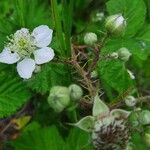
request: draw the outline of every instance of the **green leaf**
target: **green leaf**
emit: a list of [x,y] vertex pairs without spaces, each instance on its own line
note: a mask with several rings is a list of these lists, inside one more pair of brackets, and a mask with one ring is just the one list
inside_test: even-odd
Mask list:
[[124,63],[118,60],[113,60],[109,61],[105,60],[107,61],[101,61],[99,65],[100,78],[105,82],[111,87],[120,93],[124,92],[134,84],[131,83],[133,83],[129,76],[125,67]]
[[90,137],[89,133],[84,132],[77,128],[73,128],[70,132],[70,133],[67,139],[66,140],[66,145],[64,149],[65,150],[72,150],[70,149],[77,150],[91,150],[93,149],[91,145],[92,145],[90,141]]
[[94,117],[99,116],[101,114],[108,114],[109,112],[109,107],[101,100],[100,99],[98,95],[96,95],[94,99],[93,112],[94,113],[92,113]]
[[13,71],[8,65],[4,65],[0,64],[0,118],[8,116],[14,113],[26,102],[30,99],[31,95],[31,94],[27,89],[25,85],[18,76]]
[[71,130],[68,137],[64,140],[63,139],[59,133],[57,128],[54,126],[46,127],[42,128],[37,122],[33,122],[27,126],[20,137],[14,141],[11,142],[11,143],[14,148],[14,150],[43,150],[41,149],[48,150],[71,150],[69,149],[78,150],[84,149],[82,150],[92,150],[91,142],[89,142],[89,134],[80,130],[76,128],[71,129]]
[[107,11],[108,11],[110,15],[121,13],[127,20],[127,26],[126,35],[131,36],[135,35],[137,32],[142,26],[145,20],[146,11],[146,7],[144,1],[142,0],[109,0],[107,3]]
[[46,64],[42,66],[41,71],[34,75],[32,77],[28,82],[28,86],[33,90],[35,91],[43,94],[49,91],[52,86],[59,85],[68,86],[70,81],[69,78],[70,73],[68,71],[68,67],[62,64],[56,64],[49,62],[51,63]]
[[23,26],[28,28],[31,29],[35,28],[35,27],[43,24],[47,25],[52,26],[52,22],[50,18],[50,13],[49,6],[46,2],[44,3],[40,3],[39,0],[35,1],[36,0],[14,0],[17,2],[15,3],[14,4],[14,12],[12,16],[13,18],[14,24],[17,24],[19,28],[22,28]]
[[92,116],[87,116],[83,118],[81,120],[75,124],[74,125],[79,128],[87,132],[91,132],[93,128],[94,124],[94,117]]
[[141,135],[137,132],[133,132],[135,133],[132,133],[131,140],[133,142],[134,146],[135,149],[138,150],[148,150],[148,149],[145,144],[143,140]]
[[[34,128],[32,127],[32,130],[28,130],[21,135],[17,140],[13,142],[13,147],[14,145],[15,150],[47,150],[63,150],[64,142],[57,129],[55,126],[51,126],[51,127],[40,128],[42,127]],[[32,124],[30,125],[32,126]]]

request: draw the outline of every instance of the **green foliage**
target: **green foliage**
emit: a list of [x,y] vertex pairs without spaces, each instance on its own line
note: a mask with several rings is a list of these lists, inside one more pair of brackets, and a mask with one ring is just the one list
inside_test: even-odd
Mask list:
[[28,86],[33,90],[39,93],[41,93],[43,94],[49,91],[52,86],[59,85],[68,86],[70,82],[68,69],[66,65],[53,63],[49,63],[47,64],[46,64],[41,67],[41,71],[34,75],[28,82]]
[[6,65],[0,65],[0,99],[0,118],[8,116],[14,113],[26,102],[30,99],[31,95],[31,94],[27,89],[24,83],[19,79],[11,68]]
[[15,149],[16,150],[42,150],[40,149],[49,150],[69,150],[73,148],[73,150],[79,150],[83,149],[88,150],[92,150],[92,148],[88,142],[89,138],[87,133],[82,132],[81,133],[79,129],[72,129],[70,132],[69,136],[65,139],[62,138],[57,128],[54,126],[47,127],[41,128],[39,124],[35,122],[33,122],[33,123],[27,126],[23,133],[18,139],[13,142],[12,143]]
[[40,149],[49,150],[58,150],[63,148],[64,142],[60,135],[59,135],[58,131],[56,127],[52,126],[53,127],[49,127],[41,128],[42,127],[36,128],[32,128],[32,130],[28,130],[22,134],[22,136],[15,141],[13,145],[14,145],[15,149],[16,150],[42,150]]
[[145,144],[143,140],[141,135],[137,132],[134,132],[132,135],[131,141],[132,141],[134,145],[134,149],[137,150],[148,150],[148,148]]
[[[100,79],[101,77],[102,83],[103,83],[107,85],[118,92],[118,93],[122,93],[127,91],[127,90],[133,86],[133,82],[130,78],[128,72],[127,74],[127,69],[125,63],[123,61],[116,59],[118,60],[111,60],[106,58],[106,59],[101,60],[99,63],[98,69],[100,74]],[[111,52],[116,52],[120,47],[124,47],[125,46],[121,43],[123,42],[118,42],[118,40],[111,40],[113,41],[109,41],[105,47],[104,49],[103,47],[102,54],[104,56],[108,56],[106,55],[113,53]],[[109,92],[111,92],[110,90]]]
[[[36,27],[40,25],[47,25],[53,29],[53,38],[50,47],[54,48],[55,57],[51,62],[41,65],[41,70],[33,74],[32,79],[24,80],[19,77],[16,70],[16,65],[4,65],[0,62],[0,118],[9,118],[13,120],[13,115],[18,111],[32,98],[32,102],[34,114],[31,114],[31,123],[21,131],[20,136],[15,140],[8,141],[8,148],[6,145],[6,150],[12,149],[17,150],[71,150],[93,150],[92,146],[91,135],[76,128],[71,128],[65,125],[71,122],[87,131],[94,131],[89,127],[93,126],[94,120],[91,116],[92,112],[91,107],[94,97],[98,93],[105,93],[101,96],[102,100],[112,103],[115,98],[115,103],[121,105],[117,98],[118,97],[124,98],[124,94],[134,94],[140,96],[147,96],[150,84],[149,80],[150,73],[149,68],[150,60],[148,59],[150,54],[150,4],[149,0],[102,0],[100,1],[88,0],[14,0],[13,2],[9,0],[1,0],[0,5],[0,53],[4,48],[7,41],[7,37],[23,27],[28,28],[31,32]],[[47,97],[50,91],[53,86],[63,86],[67,87],[72,84],[77,84],[82,86],[83,96],[78,102],[73,103],[60,113],[55,113],[49,106],[47,102]],[[121,37],[116,37],[106,34],[105,19],[108,15],[113,15],[121,13],[127,22],[126,33]],[[135,150],[147,150],[146,144],[143,139],[142,134],[144,135],[144,127],[139,124],[131,127],[135,129],[133,130],[131,138]],[[120,58],[116,59],[111,59],[109,55],[123,47],[127,48],[132,55],[127,62],[123,62]],[[94,32],[97,36],[98,40],[93,47],[84,43],[83,36],[88,32]],[[16,127],[13,123],[0,137],[0,150],[1,148],[1,138],[7,139],[7,136],[12,137],[10,130],[16,133]],[[102,109],[95,109],[99,106],[99,96],[95,102],[93,115],[97,116]],[[137,102],[136,106],[142,109],[149,109],[149,105]],[[93,16],[101,13],[104,14],[103,19],[99,19],[96,23],[93,18]],[[89,76],[93,70],[98,72],[99,76],[95,78]],[[129,69],[135,76],[135,80],[132,80],[127,71]],[[70,58],[73,50],[74,50],[73,56],[78,55],[77,60],[71,60]],[[130,123],[136,124],[137,119],[134,115]],[[59,98],[54,96],[54,105]],[[83,117],[84,119],[77,123],[77,119]],[[3,127],[0,120],[0,133]],[[108,107],[103,105],[105,110],[108,111]],[[109,36],[103,42],[103,38],[105,39],[105,35]],[[97,53],[100,46],[100,54]],[[58,91],[60,95],[65,94]],[[17,119],[22,118],[19,115]],[[98,63],[98,55],[100,55]],[[95,66],[92,66],[92,61]],[[66,63],[73,64],[72,66]],[[73,65],[77,66],[73,68]],[[83,99],[88,101],[82,101]]]
[[50,18],[50,11],[48,7],[46,5],[48,4],[44,3],[40,3],[39,0],[15,0],[14,7],[14,12],[13,16],[15,24],[17,24],[19,28],[24,27],[22,26],[32,29],[39,25],[44,24],[52,26],[52,20],[48,18]]
[[144,0],[111,0],[107,2],[107,11],[108,11],[110,15],[120,13],[127,19],[127,24],[126,35],[131,36],[135,35],[137,32],[142,26],[145,20],[146,12],[146,7],[143,1]]
[[69,149],[78,150],[82,150],[80,149],[85,150],[93,150],[92,146],[91,145],[90,137],[88,133],[84,132],[81,130],[77,128],[73,128],[73,130],[72,128],[68,137],[65,141],[66,141],[66,145],[64,149],[65,150],[71,150]]

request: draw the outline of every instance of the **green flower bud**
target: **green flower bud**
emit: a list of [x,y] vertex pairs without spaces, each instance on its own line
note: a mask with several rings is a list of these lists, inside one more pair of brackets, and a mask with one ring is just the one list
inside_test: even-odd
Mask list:
[[124,48],[120,48],[118,51],[118,55],[121,60],[125,62],[129,60],[130,56],[132,55],[127,48],[123,47]]
[[95,44],[97,41],[97,35],[95,33],[89,32],[90,33],[86,33],[84,37],[84,43],[88,45],[92,45],[91,46]]
[[109,54],[109,57],[112,59],[118,59],[118,53],[116,52],[112,52],[114,53]]
[[94,79],[98,78],[98,72],[95,70],[91,72],[91,78],[95,78]]
[[65,108],[69,105],[70,101],[70,93],[68,88],[61,86],[54,86],[56,87],[52,87],[50,91],[50,94],[48,98],[48,102],[50,107],[54,109],[54,111],[59,113],[60,112],[64,110],[64,108]]
[[139,120],[141,124],[146,125],[150,124],[150,111],[148,110],[143,110],[139,115]]
[[76,101],[80,99],[82,97],[83,93],[83,92],[80,86],[76,85],[77,84],[73,84],[69,86],[70,96],[71,100]]
[[114,15],[113,15],[106,18],[106,21],[105,26],[108,32],[112,34],[121,35],[123,33],[124,33],[126,26],[126,21],[123,17],[122,15],[118,14]]
[[127,96],[125,99],[125,103],[128,107],[132,107],[136,105],[137,101],[133,96]]

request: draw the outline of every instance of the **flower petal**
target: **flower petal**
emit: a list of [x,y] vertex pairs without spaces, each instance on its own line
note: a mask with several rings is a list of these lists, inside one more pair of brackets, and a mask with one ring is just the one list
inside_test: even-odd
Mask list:
[[53,30],[51,29],[46,25],[42,25],[37,27],[33,30],[32,35],[35,39],[36,46],[41,48],[44,47],[48,46],[51,42],[52,38]]
[[41,64],[46,63],[52,60],[53,59],[55,54],[54,53],[53,49],[52,49],[48,47],[44,47],[46,48],[42,48],[35,51],[34,54],[36,64]]
[[16,63],[20,58],[18,54],[17,53],[13,53],[9,50],[11,49],[5,48],[4,49],[0,54],[0,61],[1,63],[12,64]]
[[31,78],[32,74],[35,69],[35,61],[32,59],[26,58],[24,59],[20,62],[17,64],[17,71],[21,78],[27,79]]

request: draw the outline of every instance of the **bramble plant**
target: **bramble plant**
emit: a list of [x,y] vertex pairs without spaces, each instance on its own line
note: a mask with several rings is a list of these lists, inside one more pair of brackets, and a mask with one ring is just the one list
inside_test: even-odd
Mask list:
[[0,150],[56,150],[146,150],[150,149],[150,102],[149,81],[150,73],[149,69],[150,43],[150,4],[149,0],[106,0],[99,1],[93,0],[52,0],[48,1],[36,0],[2,0],[0,3],[0,105]]

